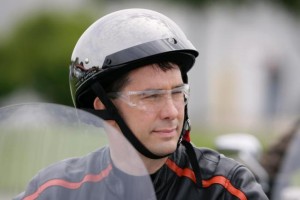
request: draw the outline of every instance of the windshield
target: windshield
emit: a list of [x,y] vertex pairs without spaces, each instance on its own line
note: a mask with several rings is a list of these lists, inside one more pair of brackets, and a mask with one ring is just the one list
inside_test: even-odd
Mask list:
[[155,199],[155,195],[151,180],[143,164],[134,148],[126,140],[122,134],[118,132],[101,119],[89,113],[69,107],[55,104],[24,104],[0,108],[0,199],[11,199],[19,195],[17,199],[22,199],[26,196],[30,199],[67,199],[94,199],[96,195],[98,199]]

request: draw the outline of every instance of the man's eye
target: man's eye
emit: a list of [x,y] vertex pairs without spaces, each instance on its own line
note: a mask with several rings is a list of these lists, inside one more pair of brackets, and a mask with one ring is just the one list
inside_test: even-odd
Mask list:
[[185,93],[181,90],[174,90],[176,91],[172,91],[172,96],[179,96],[184,94]]
[[159,98],[160,95],[158,94],[144,94],[142,97],[142,98],[147,99],[154,99]]
[[177,94],[182,94],[184,92],[180,90],[181,91],[174,91],[171,93],[176,95]]

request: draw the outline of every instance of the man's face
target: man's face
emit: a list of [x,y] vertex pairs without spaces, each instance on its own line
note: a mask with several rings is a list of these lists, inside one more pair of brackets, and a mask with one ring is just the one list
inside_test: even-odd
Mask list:
[[[135,135],[151,152],[157,155],[165,155],[174,152],[176,149],[178,140],[183,126],[184,114],[184,105],[180,106],[176,105],[173,100],[165,95],[165,97],[158,107],[154,103],[153,107],[160,109],[150,109],[150,106],[142,109],[129,105],[120,99],[115,99],[114,102],[124,120]],[[176,64],[173,69],[163,71],[157,67],[153,67],[153,65],[148,65],[132,71],[129,75],[129,83],[123,88],[121,92],[136,91],[163,90],[170,90],[183,85],[183,82],[180,70]]]

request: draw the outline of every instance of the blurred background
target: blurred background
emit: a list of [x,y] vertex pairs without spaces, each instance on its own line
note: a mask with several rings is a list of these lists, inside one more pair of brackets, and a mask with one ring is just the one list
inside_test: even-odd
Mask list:
[[[219,136],[231,133],[247,133],[256,137],[266,151],[283,145],[282,149],[286,148],[292,138],[289,133],[294,132],[294,125],[300,116],[300,0],[224,0],[220,1],[200,0],[45,0],[0,0],[0,107],[29,102],[47,102],[73,106],[68,83],[68,72],[71,54],[76,42],[85,29],[96,20],[107,13],[121,9],[135,7],[153,9],[168,16],[178,23],[198,50],[200,54],[194,68],[190,71],[189,80],[192,92],[189,108],[190,117],[192,122],[192,140],[196,145],[216,148],[216,140]],[[282,152],[277,149],[275,155],[270,155],[271,159],[264,159],[265,163],[274,163],[272,167],[277,170]],[[281,140],[284,134],[288,135],[289,139]],[[230,147],[234,146],[230,137],[229,143]],[[279,162],[273,162],[277,155]],[[241,142],[237,139],[236,146]],[[9,152],[5,152],[9,156]]]
[[136,7],[153,9],[167,15],[179,24],[196,47],[200,53],[197,63],[190,73],[190,81],[192,92],[189,111],[192,121],[194,142],[199,145],[212,145],[213,139],[216,135],[235,132],[244,132],[256,135],[265,146],[290,127],[299,116],[300,112],[300,13],[300,1],[296,0],[228,0],[220,1],[198,0],[154,0],[150,2],[145,0],[33,0],[0,0],[0,107],[14,104],[28,102],[49,102],[72,106],[68,82],[68,68],[73,47],[81,34],[90,24],[103,15],[119,9]]

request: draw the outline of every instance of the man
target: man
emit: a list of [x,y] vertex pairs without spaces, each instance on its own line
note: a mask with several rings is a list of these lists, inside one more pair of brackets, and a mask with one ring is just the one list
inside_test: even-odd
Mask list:
[[[161,14],[150,10],[140,9],[128,9],[115,12],[105,16],[97,21],[86,30],[77,43],[73,52],[70,70],[70,81],[72,97],[76,107],[90,111],[104,119],[123,134],[139,153],[139,155],[151,177],[155,193],[152,197],[144,197],[139,199],[200,199],[213,200],[217,199],[248,200],[267,199],[262,189],[248,169],[236,162],[208,149],[193,147],[190,142],[189,135],[190,126],[187,109],[187,104],[190,92],[187,77],[187,73],[193,65],[198,52],[178,26],[173,21]],[[115,161],[118,154],[104,150],[100,150],[86,157],[75,160],[62,162],[43,172],[33,180],[25,193],[21,194],[19,198],[29,199],[42,198],[49,199],[55,195],[56,199],[101,199],[101,194],[94,191],[103,186],[101,183],[110,178],[117,171],[125,176],[129,176]],[[93,172],[98,173],[106,172],[105,177],[94,182],[86,181],[75,188],[68,187],[69,183],[79,183],[71,178],[77,175],[84,177]],[[126,189],[121,194],[117,185],[112,187],[115,193],[104,199],[126,199],[129,193]],[[60,180],[67,181],[68,184],[54,183],[50,185],[52,172]],[[67,168],[74,163],[75,172],[69,173]],[[92,162],[101,158],[106,158],[100,162]],[[131,183],[121,183],[125,187]],[[132,192],[140,192],[139,188]],[[93,192],[87,189],[94,188]]]

